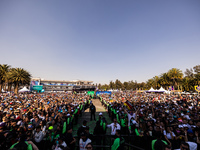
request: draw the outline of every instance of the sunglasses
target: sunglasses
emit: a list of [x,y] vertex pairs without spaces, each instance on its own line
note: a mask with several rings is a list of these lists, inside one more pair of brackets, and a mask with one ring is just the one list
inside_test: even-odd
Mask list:
[[92,149],[92,147],[86,147],[86,149]]

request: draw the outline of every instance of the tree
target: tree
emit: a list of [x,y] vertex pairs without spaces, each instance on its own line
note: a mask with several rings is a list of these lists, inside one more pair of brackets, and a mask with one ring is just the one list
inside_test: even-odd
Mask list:
[[98,89],[101,89],[101,84],[99,82],[98,86]]
[[105,84],[106,85],[102,85],[101,88],[101,89],[106,90],[110,89],[109,88],[109,85]]
[[109,87],[112,89],[116,89],[115,83],[111,81],[110,80]]
[[183,77],[183,74],[181,70],[176,68],[172,68],[172,69],[168,71],[168,73],[169,77],[172,82],[172,83],[176,88],[179,84],[179,83]]
[[123,87],[123,85],[120,80],[116,79],[115,83],[116,89],[122,89]]
[[153,79],[149,79],[146,84],[147,84],[147,88],[149,89],[149,88],[153,87],[154,83],[154,80]]
[[189,91],[194,90],[194,85],[195,87],[194,82],[194,78],[191,78],[187,76],[183,78],[182,82],[182,86],[184,90],[185,91]]
[[194,72],[196,73],[200,73],[200,65],[197,65],[193,67]]
[[18,91],[19,85],[23,85],[30,84],[31,76],[31,74],[27,71],[22,68],[15,68],[11,69],[11,72],[10,77],[14,85],[14,90],[15,94],[18,94]]
[[124,89],[129,90],[130,90],[129,83],[128,82],[124,82],[123,85]]
[[162,74],[161,74],[159,82],[161,86],[163,86],[166,90],[166,86],[167,88],[170,84],[170,79],[168,73],[164,73]]
[[2,88],[6,81],[7,74],[9,70],[10,66],[6,64],[1,65],[0,63],[0,94],[2,92]]
[[186,69],[186,71],[184,72],[187,77],[192,78],[194,77],[193,69],[191,67],[190,69]]
[[153,76],[154,86],[157,90],[160,86],[159,82],[159,78],[160,77],[156,76],[154,78]]
[[195,82],[198,86],[200,83],[200,65],[197,65],[193,67],[193,69],[195,73],[194,75],[195,79]]
[[196,73],[197,74],[194,74],[195,78],[195,82],[198,86],[200,83],[200,73]]

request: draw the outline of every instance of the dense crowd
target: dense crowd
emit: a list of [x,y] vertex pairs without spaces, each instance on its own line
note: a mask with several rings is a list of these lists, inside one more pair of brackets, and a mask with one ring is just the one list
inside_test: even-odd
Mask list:
[[102,95],[101,100],[102,104],[107,108],[109,115],[113,121],[117,121],[117,122],[121,127],[121,134],[125,135],[129,134],[134,136],[134,139],[130,142],[138,146],[143,148],[146,150],[155,149],[159,150],[166,145],[171,149],[179,149],[181,146],[181,144],[185,144],[189,146],[191,150],[200,149],[200,139],[199,141],[200,133],[200,97],[192,95],[176,95],[154,94],[139,94],[127,92],[119,92],[110,96],[108,95]]
[[6,94],[0,94],[0,99],[0,149],[4,150],[9,149],[19,149],[24,147],[24,149],[35,149],[33,150],[42,149],[52,149],[59,150],[68,148],[74,149],[76,140],[73,138],[72,133],[73,126],[77,124],[79,118],[84,110],[88,106],[89,97],[85,94],[59,93],[35,94],[22,94],[16,95],[8,93]]
[[[8,93],[0,95],[0,149],[13,149],[36,150],[40,149],[55,150],[75,149],[77,144],[80,150],[91,149],[92,144],[99,145],[104,145],[108,127],[111,128],[110,133],[112,141],[111,145],[111,149],[114,150],[124,149],[125,145],[128,143],[146,150],[153,150],[176,149],[184,148],[190,150],[200,149],[200,97],[192,95],[181,95],[151,94],[146,93],[142,94],[133,92],[128,92],[117,92],[110,95],[103,94],[99,96],[100,101],[107,111],[107,113],[113,123],[109,124],[102,113],[99,113],[99,117],[95,118],[96,109],[91,100],[91,97],[85,94],[69,93],[56,93],[34,94],[22,94],[16,95]],[[89,128],[87,125],[87,121],[83,121],[83,123],[77,131],[77,138],[74,137],[72,133],[74,124],[75,126],[86,108],[89,108],[91,113],[91,121],[93,117],[96,123],[93,133],[89,133]],[[98,145],[96,149],[100,149]]]

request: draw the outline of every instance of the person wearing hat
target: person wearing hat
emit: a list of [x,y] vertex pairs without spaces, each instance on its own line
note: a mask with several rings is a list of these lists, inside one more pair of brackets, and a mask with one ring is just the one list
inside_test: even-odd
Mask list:
[[96,121],[95,116],[96,108],[93,104],[93,102],[90,106],[90,110],[91,116],[90,120],[92,121],[92,116],[94,116],[94,120]]
[[55,135],[53,131],[53,126],[49,126],[48,129],[46,136],[47,138],[47,142],[46,140],[47,144],[47,150],[49,148],[50,150],[53,145]]
[[193,130],[191,129],[187,129],[189,130],[185,130],[185,141],[187,142],[188,141],[192,142],[196,142]]

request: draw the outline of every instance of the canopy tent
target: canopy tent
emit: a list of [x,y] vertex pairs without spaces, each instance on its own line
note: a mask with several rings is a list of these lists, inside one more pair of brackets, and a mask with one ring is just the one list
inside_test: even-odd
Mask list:
[[4,93],[5,93],[4,89],[3,88],[1,92]]
[[158,92],[162,92],[165,93],[166,91],[162,86],[158,91]]
[[155,92],[156,90],[151,87],[149,91],[148,89],[148,92]]
[[146,91],[146,92],[150,93],[151,92],[164,93],[167,91],[162,87],[158,90],[157,89],[153,89],[151,86],[150,90]]
[[30,90],[25,87],[22,88],[22,89],[17,92],[30,92]]
[[170,94],[172,92],[168,90],[165,91],[166,94]]

